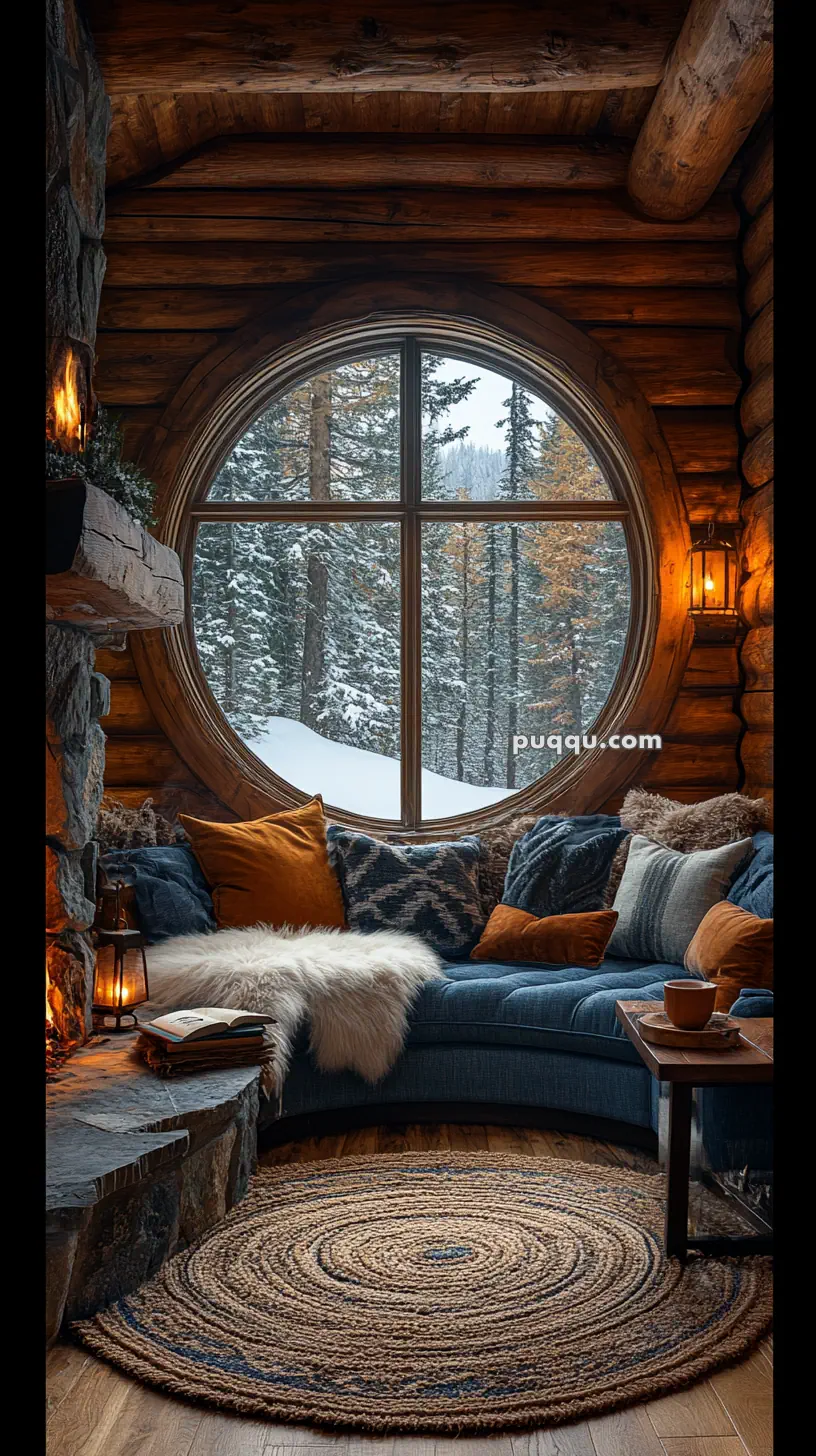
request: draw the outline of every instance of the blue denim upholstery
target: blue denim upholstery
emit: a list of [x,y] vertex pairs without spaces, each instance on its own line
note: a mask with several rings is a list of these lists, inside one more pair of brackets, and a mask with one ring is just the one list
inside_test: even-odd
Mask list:
[[[294,1058],[283,1092],[283,1117],[308,1112],[405,1102],[462,1102],[541,1107],[620,1120],[641,1127],[650,1127],[650,1076],[642,1064],[630,1065],[624,1062],[525,1047],[447,1044],[408,1046],[389,1075],[374,1088],[353,1073],[322,1075],[305,1051]],[[261,1126],[274,1118],[274,1106],[268,1103],[261,1110]]]
[[522,965],[517,963],[463,962],[445,964],[446,981],[426,983],[412,1011],[409,1044],[446,1043],[537,1047],[541,1049],[594,1055],[637,1064],[641,1060],[615,1016],[615,1001],[621,999],[662,1000],[664,980],[691,977],[682,967],[608,958],[596,969],[566,966]]
[[[353,1073],[325,1075],[318,1072],[302,1038],[283,1091],[282,1116],[393,1103],[462,1102],[534,1107],[606,1118],[657,1131],[659,1089],[616,1019],[615,1002],[619,999],[662,1000],[664,979],[689,978],[683,967],[606,958],[599,969],[478,962],[447,963],[445,980],[425,985],[413,1008],[406,1047],[390,1074],[374,1087]],[[713,1167],[772,1167],[771,1089],[763,1087],[705,1088],[699,1104],[703,1109],[703,1137]],[[275,1119],[275,1105],[262,1101],[261,1126]],[[739,1014],[751,1015],[752,996],[743,991]],[[766,997],[759,997],[763,1015],[771,1014]]]

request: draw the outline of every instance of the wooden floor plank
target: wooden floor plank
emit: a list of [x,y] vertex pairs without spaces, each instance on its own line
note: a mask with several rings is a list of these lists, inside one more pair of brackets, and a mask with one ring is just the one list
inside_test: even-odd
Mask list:
[[730,1436],[708,1437],[691,1436],[687,1437],[667,1438],[662,1441],[666,1456],[746,1456],[746,1449],[739,1437],[735,1435]]
[[711,1377],[710,1384],[723,1405],[751,1456],[771,1456],[773,1449],[773,1375],[767,1361],[758,1351],[746,1360],[728,1369],[721,1370]]
[[450,1147],[454,1150],[467,1152],[488,1150],[487,1128],[480,1124],[447,1124],[450,1141]]
[[410,1147],[406,1125],[397,1123],[378,1128],[377,1145],[377,1150],[382,1153],[397,1153],[409,1151]]
[[344,1135],[341,1156],[359,1156],[370,1155],[377,1152],[377,1127],[363,1127],[349,1131]]
[[704,1381],[648,1404],[647,1410],[658,1437],[721,1436],[734,1435],[734,1428],[721,1402],[708,1383]]
[[108,1449],[113,1432],[132,1387],[132,1382],[101,1361],[90,1359],[82,1374],[48,1423],[46,1444],[47,1456],[101,1456]]
[[542,1156],[541,1151],[535,1146],[528,1129],[520,1127],[497,1127],[487,1126],[486,1131],[489,1151],[502,1152],[511,1152],[529,1156]]
[[665,1456],[664,1449],[654,1429],[644,1405],[638,1405],[601,1417],[589,1419],[588,1424],[595,1451],[595,1456]]
[[207,1410],[199,1427],[190,1450],[189,1456],[263,1456],[269,1445],[280,1445],[277,1434],[281,1428],[277,1426],[270,1427],[268,1422]]
[[132,1380],[125,1400],[105,1445],[104,1456],[189,1456],[194,1440],[208,1413],[201,1407],[187,1402],[173,1400]]
[[582,1422],[559,1427],[549,1431],[543,1430],[512,1436],[513,1456],[596,1456],[594,1444],[587,1424]]
[[409,1124],[406,1131],[409,1144],[412,1150],[421,1151],[449,1151],[451,1145],[447,1126],[443,1124]]
[[59,1342],[46,1353],[46,1419],[54,1415],[63,1401],[75,1385],[91,1358],[86,1349],[66,1342]]

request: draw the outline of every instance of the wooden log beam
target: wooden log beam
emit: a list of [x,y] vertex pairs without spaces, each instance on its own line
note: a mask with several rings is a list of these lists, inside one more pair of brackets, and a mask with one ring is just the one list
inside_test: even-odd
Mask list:
[[221,335],[208,332],[170,332],[151,335],[144,332],[130,333],[123,331],[97,334],[97,360],[95,374],[95,386],[100,399],[119,404],[147,405],[167,400],[198,360],[219,342]]
[[774,288],[774,262],[773,253],[770,253],[762,264],[749,280],[745,290],[744,300],[745,310],[749,318],[753,319],[767,304],[773,298]]
[[715,406],[735,403],[742,383],[732,361],[737,348],[734,336],[724,331],[644,328],[630,329],[597,328],[589,330],[590,335],[609,353],[615,356],[634,377],[652,405]]
[[745,336],[744,352],[745,366],[752,375],[756,375],[769,364],[773,363],[774,325],[774,307],[772,299],[756,318],[749,328]]
[[612,243],[605,246],[601,263],[596,245],[587,243],[527,243],[430,244],[419,249],[409,245],[382,244],[374,248],[365,244],[303,245],[204,243],[113,243],[106,245],[108,286],[119,287],[193,286],[259,286],[335,280],[348,277],[411,272],[479,276],[498,283],[534,286],[596,284],[602,267],[605,284],[642,287],[689,286],[730,287],[737,281],[733,246],[723,243]]
[[752,274],[757,271],[771,253],[773,248],[774,216],[773,198],[771,198],[747,230],[743,244],[743,258],[746,269]]
[[632,144],[622,138],[578,139],[571,137],[507,136],[464,133],[454,137],[444,133],[336,133],[320,132],[216,138],[139,179],[140,186],[158,189],[199,188],[292,188],[308,191],[318,189],[429,188],[569,188],[574,190],[624,188]]
[[766,136],[764,130],[755,152],[747,161],[742,181],[741,194],[743,205],[750,216],[754,217],[773,195],[774,160],[773,127],[769,123]]
[[[735,403],[742,382],[731,362],[733,336],[721,330],[596,328],[589,330],[590,335],[631,373],[652,405],[716,406]],[[99,397],[108,405],[148,405],[167,400],[195,363],[220,341],[221,335],[204,332],[156,332],[118,330],[111,332],[100,331],[97,338],[98,356],[95,383]]]
[[774,478],[774,425],[772,420],[762,431],[751,440],[744,452],[742,462],[742,473],[746,483],[753,491]]
[[709,474],[735,471],[738,463],[738,439],[735,412],[730,409],[690,409],[658,408],[656,417],[668,445],[676,471],[685,474]]
[[691,217],[704,205],[759,116],[772,86],[773,0],[692,0],[665,74],[634,147],[629,172],[628,190],[637,204],[649,216],[674,219]]
[[[604,324],[672,325],[740,329],[741,314],[735,292],[729,288],[709,289],[680,287],[524,286],[523,294],[573,321]],[[100,329],[155,330],[227,330],[241,327],[276,303],[291,295],[291,288],[185,287],[107,287],[103,288],[98,324]]]
[[746,391],[741,403],[740,415],[743,431],[747,439],[752,439],[774,419],[774,377],[773,364],[769,364],[754,380]]
[[704,524],[710,521],[720,524],[737,524],[740,517],[741,480],[736,472],[678,474],[678,480],[690,524]]
[[380,0],[370,15],[347,0],[301,0],[296,4],[262,3],[223,4],[218,0],[92,0],[87,9],[107,92],[112,96],[158,90],[283,92],[350,91],[481,92],[591,90],[650,87],[660,82],[667,53],[679,31],[685,6],[682,0],[643,0],[636,8],[594,0],[572,7],[515,0],[499,5],[479,0],[447,0],[446,4]]
[[139,188],[110,196],[104,237],[108,241],[263,241],[276,243],[320,241],[461,241],[534,239],[540,241],[709,241],[736,238],[740,221],[732,199],[718,195],[692,220],[680,223],[643,218],[623,189],[607,193],[509,190],[478,192],[472,189],[403,192],[389,189],[379,191],[176,189]]

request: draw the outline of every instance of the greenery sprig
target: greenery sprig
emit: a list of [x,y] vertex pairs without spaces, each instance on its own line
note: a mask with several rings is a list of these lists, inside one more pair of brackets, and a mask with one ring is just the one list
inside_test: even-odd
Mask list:
[[156,486],[136,465],[122,458],[123,434],[119,417],[108,413],[99,406],[94,422],[92,434],[85,450],[77,454],[64,451],[56,442],[46,439],[45,479],[80,478],[104,491],[145,527],[155,522],[153,509]]

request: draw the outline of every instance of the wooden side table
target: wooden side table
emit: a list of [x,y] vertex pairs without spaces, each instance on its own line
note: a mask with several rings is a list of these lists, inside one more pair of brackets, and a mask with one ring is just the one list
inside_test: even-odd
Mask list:
[[773,1018],[739,1018],[742,1041],[741,1046],[721,1051],[712,1051],[664,1047],[647,1041],[640,1035],[639,1020],[642,1014],[664,1009],[661,1001],[616,1001],[616,1015],[650,1073],[659,1081],[669,1083],[669,1131],[666,1169],[667,1187],[665,1222],[665,1245],[667,1254],[684,1260],[689,1249],[719,1255],[772,1252],[772,1239],[765,1236],[702,1236],[692,1239],[688,1237],[689,1189],[693,1088],[773,1083]]

